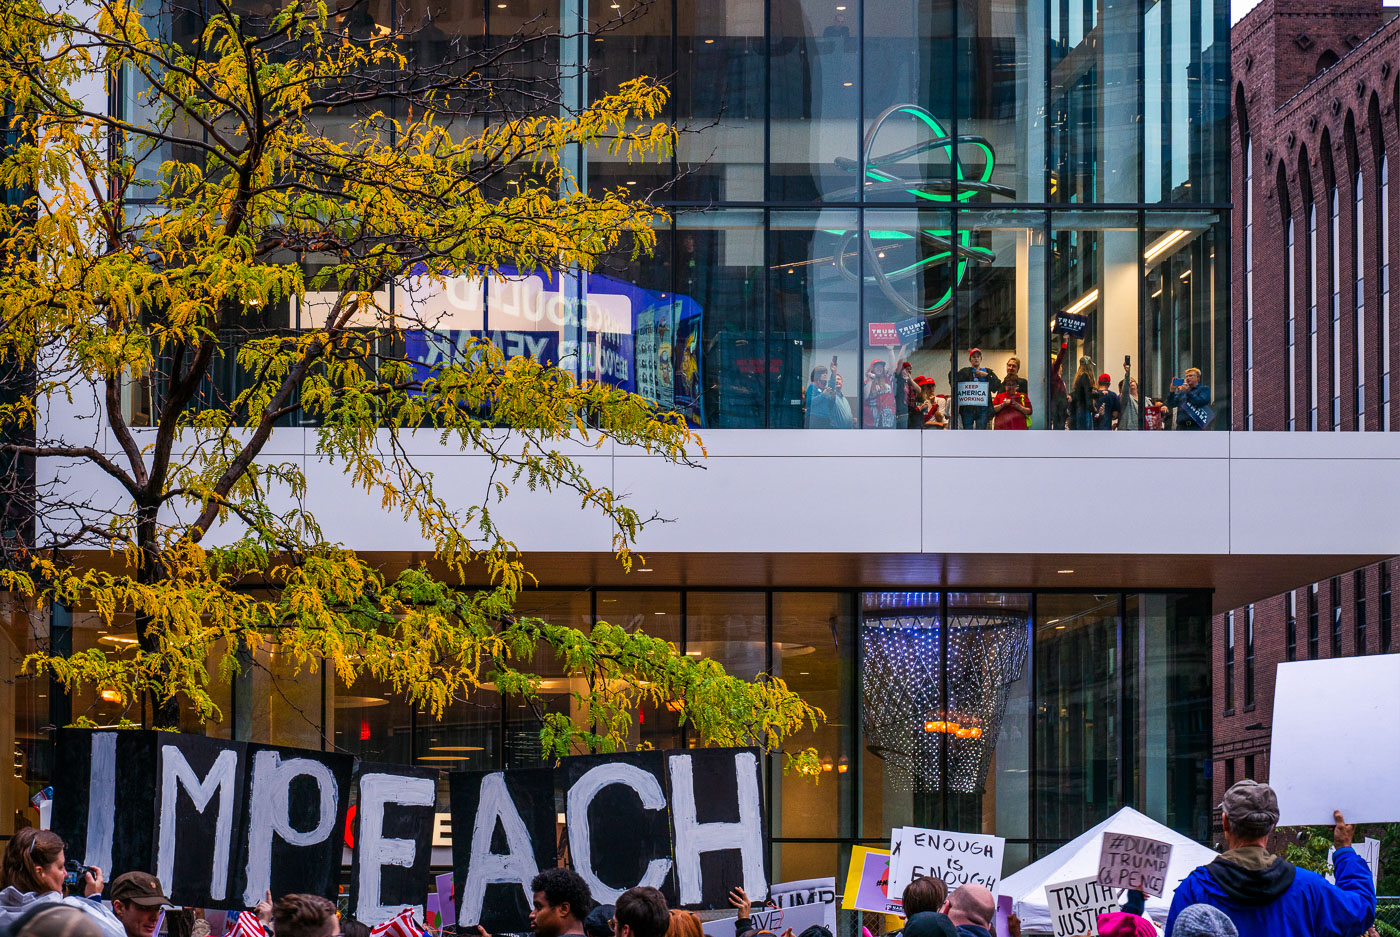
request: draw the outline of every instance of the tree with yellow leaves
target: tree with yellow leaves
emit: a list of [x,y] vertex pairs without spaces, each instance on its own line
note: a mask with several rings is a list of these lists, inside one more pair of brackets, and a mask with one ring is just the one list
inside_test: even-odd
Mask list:
[[[532,52],[571,38],[527,27],[493,45],[449,43],[428,62],[414,52],[424,24],[376,23],[364,3],[291,2],[264,10],[250,0],[140,6],[108,0],[64,14],[37,0],[0,4],[0,78],[10,144],[0,161],[0,187],[12,193],[0,222],[0,363],[21,389],[0,401],[7,516],[30,519],[24,535],[6,540],[5,587],[31,601],[91,609],[106,625],[135,624],[140,645],[130,651],[34,655],[27,665],[74,688],[101,687],[139,710],[142,724],[171,725],[182,702],[217,720],[213,681],[230,680],[252,653],[273,649],[300,672],[329,668],[347,685],[368,674],[435,717],[486,687],[538,708],[545,756],[623,748],[641,704],[670,706],[706,742],[779,748],[787,737],[822,718],[775,677],[740,680],[664,641],[601,622],[586,632],[513,612],[531,574],[491,509],[513,488],[570,493],[611,522],[617,561],[630,568],[632,543],[647,519],[587,476],[563,443],[612,441],[686,464],[704,449],[682,417],[614,387],[473,339],[430,367],[406,352],[408,338],[432,333],[435,323],[416,305],[387,298],[443,289],[453,279],[590,271],[610,251],[648,252],[662,211],[624,191],[584,192],[569,170],[569,153],[598,146],[637,160],[668,158],[676,131],[659,118],[668,92],[658,81],[638,77],[581,109],[564,105],[557,75],[528,67]],[[276,427],[309,426],[317,455],[344,469],[344,484],[377,494],[385,512],[413,522],[432,549],[432,563],[388,570],[328,538],[301,504],[308,483],[298,464],[277,461],[268,445]],[[479,501],[453,505],[413,455],[412,435],[489,458],[495,472]],[[542,711],[534,655],[553,654],[576,689],[572,714]],[[95,86],[136,89],[127,112],[112,113],[83,92]],[[183,16],[187,36],[172,40],[168,24]],[[811,751],[795,757],[800,770],[816,762]]]

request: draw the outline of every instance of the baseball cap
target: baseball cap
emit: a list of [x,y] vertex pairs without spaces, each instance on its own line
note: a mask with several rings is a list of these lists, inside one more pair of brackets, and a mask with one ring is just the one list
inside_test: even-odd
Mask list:
[[1276,825],[1280,816],[1276,793],[1269,785],[1248,778],[1237,782],[1226,791],[1219,808],[1230,821],[1231,827],[1243,833],[1266,833]]
[[972,347],[968,352],[969,357],[973,355],[982,355],[982,350],[978,347]]
[[1112,382],[1110,375],[1106,374],[1101,374],[1098,378],[1098,383],[1103,384]]
[[160,881],[154,876],[146,872],[134,871],[119,875],[109,886],[108,895],[109,900],[119,900],[147,907],[157,907],[171,904],[170,899],[165,896]]

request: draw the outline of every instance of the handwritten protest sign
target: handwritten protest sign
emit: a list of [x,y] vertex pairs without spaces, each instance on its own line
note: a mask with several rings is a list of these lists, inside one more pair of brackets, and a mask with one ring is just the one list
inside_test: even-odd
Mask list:
[[[750,915],[752,927],[761,933],[781,934],[790,928],[796,935],[815,925],[824,926],[834,934],[836,930],[836,906],[837,896],[834,876],[771,885],[770,895],[773,905],[765,907],[755,904]],[[733,937],[735,916],[703,922],[701,931],[710,937]]]
[[936,876],[945,882],[950,892],[961,885],[971,883],[983,885],[995,894],[1001,875],[1005,839],[993,836],[905,827],[900,829],[900,858],[897,866],[891,869],[889,892],[890,896],[902,896],[905,887],[914,879],[926,875]]
[[[900,880],[900,866],[904,858],[903,841],[904,827],[897,827],[891,829],[891,838],[890,842],[888,875],[891,880]],[[897,892],[891,892],[893,897],[902,901],[902,888]]]
[[1099,884],[1093,876],[1045,886],[1047,902],[1055,937],[1091,937],[1098,934],[1097,919],[1099,914],[1115,910],[1120,903],[1116,891]]
[[1164,894],[1167,871],[1172,850],[1171,844],[1148,838],[1113,832],[1104,832],[1097,881],[1105,887],[1138,889],[1149,895],[1160,896]]
[[896,898],[892,898],[889,879],[890,855],[888,851],[859,846],[854,846],[852,853],[842,904],[846,910],[861,910],[887,914],[900,914],[902,910],[901,902]]

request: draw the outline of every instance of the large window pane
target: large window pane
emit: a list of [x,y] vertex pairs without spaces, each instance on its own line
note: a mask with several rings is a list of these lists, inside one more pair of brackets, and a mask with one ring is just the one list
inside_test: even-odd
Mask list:
[[[860,252],[856,212],[830,210],[819,212],[773,212],[771,218],[769,261],[769,341],[783,347],[780,373],[769,377],[770,427],[849,428],[855,426],[860,390],[859,300]],[[801,370],[789,370],[796,361],[789,351],[801,350]],[[838,378],[830,377],[833,364]],[[826,390],[839,383],[839,389]]]
[[1125,671],[1131,675],[1129,696],[1125,701],[1124,732],[1133,761],[1133,794],[1136,808],[1185,835],[1205,842],[1211,833],[1210,782],[1204,767],[1210,757],[1210,720],[1203,718],[1211,703],[1210,602],[1207,593],[1128,595],[1125,602]]
[[837,159],[852,160],[859,158],[859,44],[860,0],[834,4],[827,0],[780,0],[771,6],[769,53],[770,85],[770,134],[769,199],[806,204],[853,185],[852,174],[838,166]]
[[[682,594],[674,591],[619,592],[599,592],[597,600],[597,619],[625,628],[629,632],[641,632],[670,642],[679,648],[682,643]],[[643,703],[628,739],[628,748],[643,746],[661,750],[683,747],[678,712]]]
[[1141,5],[1136,1],[1109,3],[1104,0],[1052,0],[1050,7],[1050,129],[1051,201],[1066,203],[1134,203],[1140,200],[1139,174],[1140,170]]
[[[1069,429],[1112,430],[1122,412],[1117,386],[1123,377],[1125,361],[1138,355],[1139,324],[1140,254],[1137,212],[1077,212],[1051,214],[1050,309],[1088,317],[1082,335],[1050,334],[1048,343],[1053,347],[1053,361],[1060,360],[1058,373],[1063,384],[1065,404],[1058,403],[1059,385],[1052,377],[1051,423],[1059,429],[1058,416],[1067,412]],[[1106,373],[1110,379],[1104,393],[1100,390],[1100,377]]]
[[[1147,212],[1144,219],[1143,250],[1145,278],[1141,365],[1134,369],[1144,395],[1169,404],[1174,378],[1184,379],[1188,367],[1201,370],[1200,383],[1209,388],[1209,404],[1216,416],[1209,424],[1210,429],[1228,430],[1230,375],[1228,343],[1220,340],[1227,332],[1228,303],[1223,301],[1224,276],[1213,227],[1218,217],[1209,214]],[[1166,415],[1166,424],[1181,430],[1188,418],[1179,409]]]
[[750,680],[769,669],[768,658],[766,596],[761,592],[691,592],[687,594],[685,651],[717,660],[729,674]]
[[1036,838],[1042,841],[1067,841],[1113,813],[1122,803],[1121,729],[1118,720],[1119,692],[1118,595],[1043,595],[1038,596],[1035,626],[1035,685],[1036,689],[1035,738]]
[[980,148],[956,144],[956,73],[954,4],[945,0],[930,3],[913,0],[890,0],[865,7],[864,103],[865,137],[867,148],[857,196],[873,202],[915,202],[948,204],[955,196],[957,159],[967,159],[974,165],[973,174],[980,178],[987,154]]
[[[622,0],[588,0],[588,22],[606,26],[594,30],[592,41],[585,42],[589,69],[586,80],[593,99],[616,92],[622,83],[643,76],[659,79],[671,76],[675,71],[672,53],[672,3],[652,3],[640,5],[637,15],[623,16],[624,8],[630,11],[633,5]],[[646,161],[634,161],[625,147],[612,154],[605,146],[591,147],[586,154],[589,191],[595,193],[623,188],[637,198],[657,191],[673,176],[671,160],[648,157]],[[652,123],[648,121],[630,121],[627,130],[637,130]],[[675,102],[671,102],[658,119],[669,119]]]
[[[972,188],[971,200],[1046,202],[1045,144],[1047,131],[1044,120],[1047,73],[1044,42],[1047,5],[1033,0],[965,0],[959,5],[957,133],[984,140],[994,167],[989,180],[997,189]],[[966,172],[963,178],[975,182],[979,176]]]
[[670,197],[688,201],[758,201],[764,197],[765,75],[767,67],[762,4],[732,0],[677,0],[676,19],[678,60],[675,93],[677,120],[684,130],[677,143],[679,175]]
[[[800,350],[790,343],[770,342],[766,327],[765,306],[766,265],[763,214],[759,211],[730,210],[710,212],[690,212],[678,215],[675,242],[676,289],[682,300],[694,301],[702,326],[696,348],[702,397],[700,411],[704,427],[757,428],[765,426],[768,379],[801,369]],[[682,377],[689,366],[682,357]]]
[[775,778],[770,814],[774,837],[820,838],[850,835],[853,818],[857,730],[855,725],[853,688],[856,662],[851,650],[854,635],[852,602],[848,593],[778,593],[773,596],[773,675],[786,681],[789,688],[826,714],[826,722],[815,731],[806,730],[793,736],[784,746],[789,752],[816,747],[823,769],[816,783],[798,774],[782,774],[782,757],[775,757],[772,764]]

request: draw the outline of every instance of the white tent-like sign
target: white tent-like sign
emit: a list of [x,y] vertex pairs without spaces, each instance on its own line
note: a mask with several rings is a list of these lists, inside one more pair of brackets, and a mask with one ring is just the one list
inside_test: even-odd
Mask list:
[[1052,934],[1053,928],[1045,886],[1097,875],[1104,832],[1131,834],[1169,843],[1173,846],[1163,896],[1147,898],[1146,915],[1160,927],[1164,925],[1176,886],[1195,868],[1213,861],[1218,853],[1159,823],[1130,807],[1124,807],[1112,816],[1047,856],[1001,881],[999,894],[1012,897],[1024,934]]

